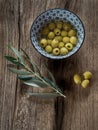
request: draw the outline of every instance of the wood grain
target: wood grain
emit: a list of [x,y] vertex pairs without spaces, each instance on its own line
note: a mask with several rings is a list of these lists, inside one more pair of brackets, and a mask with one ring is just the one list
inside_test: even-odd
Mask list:
[[[0,110],[0,130],[83,130],[98,130],[98,87],[98,56],[97,52],[98,48],[98,36],[97,38],[98,30],[98,7],[97,9],[98,4],[98,0],[54,0],[47,0],[49,1],[43,0],[16,0],[18,1],[10,0],[0,0],[0,46],[1,44],[0,51]],[[31,44],[30,37],[30,30],[32,23],[37,16],[42,12],[48,9],[53,8],[60,8],[58,7],[68,9],[76,13],[82,20],[84,24],[85,28],[86,35],[84,43],[82,47],[78,53],[71,57],[65,60],[54,61],[52,60],[48,60],[36,52]],[[26,96],[27,91],[39,92],[43,90],[29,88],[23,84],[19,81],[17,79],[15,75],[8,71],[7,66],[8,62],[4,58],[4,54],[11,54],[5,45],[10,42],[12,45],[20,50],[21,47],[27,50],[28,54],[31,56],[32,60],[38,64],[42,72],[46,75],[46,73],[42,65],[43,63],[47,63],[50,69],[54,75],[58,84],[66,95],[67,97],[66,99],[62,98],[52,99],[48,101]],[[87,89],[84,89],[79,86],[75,86],[72,81],[73,75],[75,73],[81,73],[86,70],[91,70],[94,75],[90,85]]]
[[18,48],[19,33],[18,28],[18,0],[17,2],[12,0],[8,0],[7,2],[2,0],[1,2],[0,0],[0,130],[11,130],[12,128],[14,114],[15,106],[16,91],[17,83],[16,76],[9,72],[7,68],[7,66],[8,62],[4,59],[4,55],[10,53],[7,47],[5,46],[9,43],[10,43],[17,48]]

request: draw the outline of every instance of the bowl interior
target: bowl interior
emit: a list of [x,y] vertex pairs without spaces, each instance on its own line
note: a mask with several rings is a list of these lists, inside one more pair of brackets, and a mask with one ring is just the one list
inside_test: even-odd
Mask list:
[[[43,13],[36,18],[32,25],[30,34],[31,40],[32,43],[36,50],[40,53],[46,57],[53,59],[61,59],[66,58],[72,55],[76,52],[78,51],[82,44],[85,36],[85,32],[83,24],[79,18],[78,16],[77,16],[73,13],[67,10],[63,9],[52,9],[50,10],[49,10]],[[42,27],[46,25],[44,24],[46,24],[51,21],[61,21],[59,20],[64,21],[69,21],[74,27],[77,31],[78,42],[75,47],[74,47],[72,51],[71,51],[67,54],[63,56],[59,55],[60,56],[55,56],[51,54],[49,54],[46,52],[44,50],[39,44],[38,41],[39,32]]]

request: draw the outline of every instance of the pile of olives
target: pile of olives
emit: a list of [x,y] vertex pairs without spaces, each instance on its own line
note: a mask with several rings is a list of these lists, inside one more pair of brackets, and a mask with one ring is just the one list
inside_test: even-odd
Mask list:
[[49,23],[44,27],[42,28],[40,32],[40,36],[39,43],[42,48],[48,53],[55,55],[55,56],[60,55],[65,55],[72,50],[77,43],[78,40],[77,36],[77,32],[75,28],[74,28],[70,22],[56,21],[55,22],[53,21]]
[[[91,77],[92,79],[92,73],[90,71],[86,71],[82,74],[83,76],[78,75],[80,74],[75,74],[73,78],[75,83],[75,84],[80,85],[84,88],[88,87],[88,86],[90,82]],[[82,78],[81,77],[83,77],[83,81]]]

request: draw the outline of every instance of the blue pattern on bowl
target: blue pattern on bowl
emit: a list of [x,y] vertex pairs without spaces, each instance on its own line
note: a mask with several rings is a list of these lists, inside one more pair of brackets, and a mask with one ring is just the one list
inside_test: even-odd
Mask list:
[[[82,22],[78,16],[68,10],[62,9],[51,9],[49,10],[45,12],[44,12],[37,17],[33,23],[31,27],[30,35],[31,41],[33,45],[38,52],[44,56],[48,58],[55,59],[63,59],[68,57],[72,55],[78,51],[82,44],[84,40],[85,34],[84,26]],[[67,54],[62,56],[62,55],[55,56],[51,54],[49,54],[46,52],[45,51],[39,44],[38,41],[38,37],[40,29],[46,24],[51,21],[55,21],[53,20],[69,21],[74,27],[77,30],[78,42],[75,47],[74,47],[72,51],[71,51]]]

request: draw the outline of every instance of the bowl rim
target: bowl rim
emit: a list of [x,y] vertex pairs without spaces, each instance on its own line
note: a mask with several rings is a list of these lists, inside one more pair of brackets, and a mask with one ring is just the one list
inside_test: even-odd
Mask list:
[[[31,24],[31,28],[30,28],[30,41],[31,41],[31,43],[35,49],[36,51],[42,55],[42,56],[44,56],[45,58],[52,59],[52,60],[62,60],[62,59],[66,59],[74,55],[75,54],[80,50],[81,47],[81,48],[84,42],[85,39],[85,28],[84,25],[81,19],[78,15],[74,13],[73,11],[70,11],[69,9],[64,9],[64,8],[52,8],[52,9],[48,9],[48,10],[44,11],[38,15],[37,17],[34,19],[33,23]],[[59,57],[59,58],[48,57],[40,52],[40,51],[38,51],[38,50],[32,42],[31,38],[32,36],[31,36],[32,28],[36,20],[43,14],[47,12],[52,10],[56,10],[59,9],[59,10],[64,10],[69,12],[77,16],[77,18],[79,19],[82,25],[83,28],[83,31],[84,31],[84,37],[83,37],[83,40],[79,48],[74,53],[67,57]],[[58,56],[57,57],[58,57]]]

